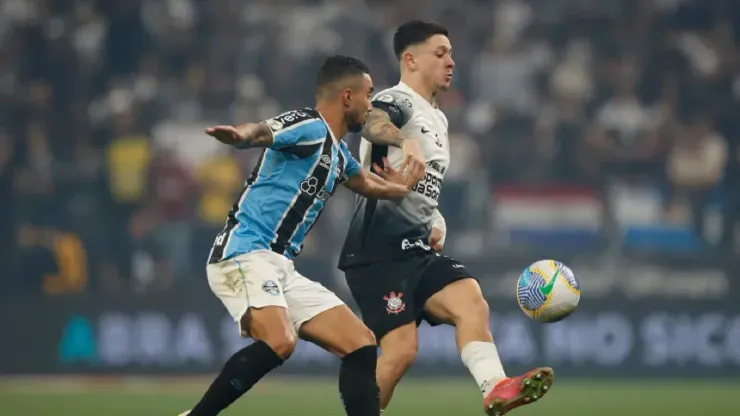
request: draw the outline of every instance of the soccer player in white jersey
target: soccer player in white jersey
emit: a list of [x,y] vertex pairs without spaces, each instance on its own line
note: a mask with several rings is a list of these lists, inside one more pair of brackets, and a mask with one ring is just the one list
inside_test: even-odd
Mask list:
[[510,378],[506,376],[489,328],[489,307],[483,296],[478,282],[461,263],[440,254],[444,243],[446,230],[445,222],[438,210],[438,201],[449,162],[448,124],[445,116],[436,105],[436,94],[449,88],[455,64],[452,57],[452,48],[446,28],[434,22],[410,21],[399,27],[394,36],[394,50],[400,62],[402,80],[399,84],[376,95],[364,129],[360,150],[361,165],[367,167],[386,158],[393,167],[407,166],[422,153],[426,169],[425,177],[400,201],[381,201],[358,197],[353,218],[339,263],[367,326],[374,332],[382,353],[378,362],[377,375],[381,396],[381,410],[388,405],[395,387],[414,360],[418,345],[417,326],[424,319],[431,325],[446,324],[455,326],[457,344],[462,360],[478,384],[483,396],[484,411],[489,415],[502,415],[515,408],[535,401],[548,391],[555,377],[551,368],[535,368],[522,376]]

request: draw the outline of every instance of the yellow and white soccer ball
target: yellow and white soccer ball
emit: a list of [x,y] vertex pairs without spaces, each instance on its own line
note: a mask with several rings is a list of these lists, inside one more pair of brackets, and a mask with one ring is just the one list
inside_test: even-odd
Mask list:
[[580,298],[580,289],[579,284],[572,270],[563,264],[553,260],[540,260],[527,267],[518,278],[517,287],[517,301],[520,307],[528,317],[537,321],[547,323],[559,321],[571,314],[578,306]]

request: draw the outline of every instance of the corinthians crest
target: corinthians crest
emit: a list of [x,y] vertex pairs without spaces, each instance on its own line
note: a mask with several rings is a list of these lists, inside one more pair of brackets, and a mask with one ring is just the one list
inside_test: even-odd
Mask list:
[[405,310],[405,303],[402,299],[403,293],[400,292],[396,294],[395,292],[390,292],[387,296],[382,297],[387,302],[386,309],[389,314],[398,314]]

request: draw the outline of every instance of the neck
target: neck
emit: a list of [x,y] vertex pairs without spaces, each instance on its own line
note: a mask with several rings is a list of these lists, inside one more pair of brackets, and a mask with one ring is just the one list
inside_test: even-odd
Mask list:
[[321,103],[317,103],[316,109],[324,119],[336,141],[338,141],[348,133],[347,125],[344,121],[344,116],[339,112],[335,111],[330,107]]
[[436,91],[432,88],[425,85],[423,81],[418,77],[413,77],[402,73],[401,82],[407,85],[431,104],[436,107],[435,97],[436,99]]

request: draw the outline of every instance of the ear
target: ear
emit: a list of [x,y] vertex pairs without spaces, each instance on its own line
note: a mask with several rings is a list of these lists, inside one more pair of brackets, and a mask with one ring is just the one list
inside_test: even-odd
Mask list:
[[350,107],[352,98],[352,91],[349,89],[345,89],[342,93],[342,101],[344,106],[346,107]]
[[407,50],[402,56],[402,60],[409,68],[414,69],[415,69],[416,64],[414,56],[411,52]]

